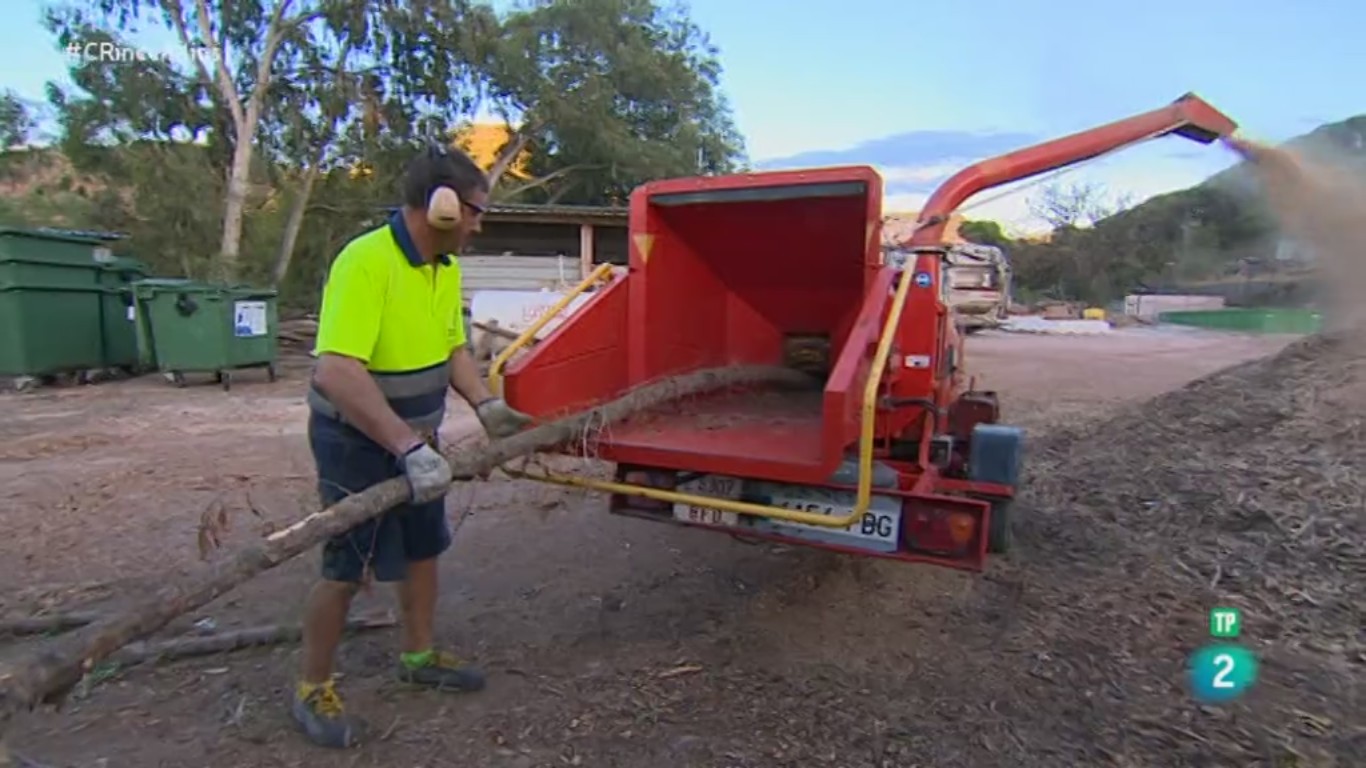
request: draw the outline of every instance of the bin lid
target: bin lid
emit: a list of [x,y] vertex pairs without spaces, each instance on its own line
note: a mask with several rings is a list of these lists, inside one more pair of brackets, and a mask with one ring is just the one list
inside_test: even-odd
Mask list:
[[242,284],[237,285],[223,286],[223,289],[234,297],[239,298],[273,298],[278,295],[278,291],[274,289],[266,287],[258,287]]
[[147,296],[159,292],[168,292],[173,291],[183,293],[212,294],[239,299],[248,299],[255,298],[268,299],[276,297],[279,293],[275,289],[255,287],[244,284],[228,284],[204,282],[181,278],[146,278],[131,282],[131,287],[141,295]]
[[182,278],[144,278],[130,283],[130,287],[141,294],[148,295],[162,291],[205,292],[218,290],[213,286]]
[[55,268],[88,270],[97,271],[105,266],[105,263],[93,260],[87,261],[76,261],[58,256],[42,255],[30,253],[17,254],[0,252],[0,263],[11,263],[36,264]]
[[126,239],[126,234],[104,231],[68,229],[47,227],[29,228],[0,225],[0,237],[27,237],[95,245]]
[[150,269],[147,264],[135,258],[129,257],[113,257],[112,259],[101,264],[104,269],[112,271],[127,272],[137,272],[145,275],[150,273]]

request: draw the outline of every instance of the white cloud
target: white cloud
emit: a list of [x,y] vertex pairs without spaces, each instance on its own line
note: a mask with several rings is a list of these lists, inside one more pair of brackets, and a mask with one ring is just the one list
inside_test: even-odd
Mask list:
[[966,163],[945,162],[927,166],[921,166],[879,167],[878,170],[887,184],[902,183],[928,183],[940,181],[950,176],[962,168]]
[[915,193],[909,194],[896,194],[883,196],[883,214],[917,212],[922,208],[929,195]]
[[[958,210],[968,218],[995,220],[1008,230],[1021,234],[1046,230],[1046,225],[1029,212],[1029,201],[1046,184],[1099,183],[1113,202],[1121,196],[1128,196],[1134,206],[1152,197],[1195,185],[1232,162],[1231,156],[1215,147],[1205,147],[1197,154],[1173,154],[1171,150],[1187,142],[1174,140],[1159,141],[1084,165],[1071,166],[1065,173],[1046,175],[985,191],[969,199]],[[924,205],[934,186],[970,163],[966,161],[960,163],[941,163],[920,167],[888,167],[879,169],[888,187],[910,184],[924,184],[928,191],[885,194],[883,207],[886,213],[916,211]]]

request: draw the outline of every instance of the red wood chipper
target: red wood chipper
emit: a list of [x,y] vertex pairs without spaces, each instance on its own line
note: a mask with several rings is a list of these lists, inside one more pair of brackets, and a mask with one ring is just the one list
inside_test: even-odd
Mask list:
[[[1009,512],[1022,466],[1023,432],[1002,422],[996,393],[974,390],[965,371],[964,346],[945,305],[943,230],[949,214],[977,192],[1080,162],[1159,136],[1176,134],[1205,144],[1232,133],[1236,123],[1191,94],[1166,107],[978,163],[949,178],[929,199],[898,263],[886,263],[881,242],[882,181],[871,167],[844,167],[663,180],[646,183],[631,195],[629,269],[615,273],[604,264],[499,356],[491,370],[491,384],[516,408],[544,419],[601,404],[644,384],[701,369],[738,365],[790,366],[812,373],[824,385],[808,391],[723,391],[642,413],[607,428],[595,438],[594,455],[616,465],[614,481],[546,472],[540,480],[605,491],[614,513],[723,531],[745,538],[819,547],[845,552],[980,571],[988,554],[1008,550]],[[508,363],[574,296],[596,287],[589,299],[532,349]]]

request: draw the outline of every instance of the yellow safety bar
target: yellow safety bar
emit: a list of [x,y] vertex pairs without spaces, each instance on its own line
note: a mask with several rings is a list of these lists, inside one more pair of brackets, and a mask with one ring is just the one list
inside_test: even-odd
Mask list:
[[871,505],[876,406],[880,387],[890,355],[893,339],[912,283],[914,270],[906,267],[900,276],[888,315],[884,323],[865,387],[861,407],[861,429],[859,441],[859,469],[855,507],[846,515],[839,517],[735,500],[721,499],[651,487],[548,472],[532,473],[503,469],[510,476],[567,486],[642,497],[665,502],[686,504],[828,528],[845,528],[861,519]]
[[502,395],[503,370],[509,360],[516,352],[530,344],[541,329],[568,306],[571,301],[610,274],[613,267],[611,263],[604,263],[595,268],[590,274],[566,294],[516,338],[513,342],[493,359],[488,375],[488,384],[491,392],[497,395]]

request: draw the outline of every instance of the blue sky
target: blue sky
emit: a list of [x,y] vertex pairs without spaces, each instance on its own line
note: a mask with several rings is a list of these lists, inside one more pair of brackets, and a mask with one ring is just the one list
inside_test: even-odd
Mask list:
[[[724,87],[755,164],[762,168],[853,163],[872,163],[884,173],[889,210],[914,210],[938,181],[967,162],[1160,106],[1192,90],[1237,120],[1247,135],[1276,142],[1366,110],[1366,47],[1361,44],[1366,5],[1358,0],[1208,0],[1204,3],[1170,0],[1128,3],[1069,0],[963,0],[933,3],[886,0],[848,0],[838,3],[801,0],[691,0],[693,16],[721,50]],[[1144,197],[1193,184],[1233,162],[1227,151],[1169,137],[1113,155],[1060,179],[1101,182],[1114,193]],[[41,3],[13,0],[7,24],[0,28],[0,61],[7,85],[37,100],[46,80],[64,77],[65,61],[39,23]],[[971,217],[996,218],[1014,227],[1029,228],[1026,190],[968,211]],[[150,50],[170,51],[170,36],[150,33],[138,43]]]

